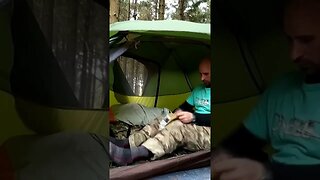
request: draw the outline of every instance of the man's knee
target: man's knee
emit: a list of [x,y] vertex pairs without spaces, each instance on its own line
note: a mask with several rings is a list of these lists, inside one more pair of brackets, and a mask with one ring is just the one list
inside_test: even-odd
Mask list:
[[129,141],[130,147],[135,147],[140,146],[143,142],[147,140],[147,138],[144,134],[140,133],[136,133],[129,136]]

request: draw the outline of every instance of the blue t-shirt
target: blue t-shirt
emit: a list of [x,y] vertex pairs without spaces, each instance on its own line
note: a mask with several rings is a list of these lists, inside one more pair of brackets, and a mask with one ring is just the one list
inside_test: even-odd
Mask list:
[[244,124],[247,129],[258,137],[265,140],[269,141],[275,150],[275,154],[272,155],[272,160],[280,163],[296,165],[309,165],[320,164],[320,84],[305,84],[303,76],[300,74],[294,73],[279,80],[269,89],[264,94],[258,104],[249,115]]
[[210,114],[211,112],[211,100],[210,102],[211,96],[211,88],[207,88],[203,85],[196,87],[192,92],[192,94],[188,97],[186,101],[195,108],[195,113],[204,114]]

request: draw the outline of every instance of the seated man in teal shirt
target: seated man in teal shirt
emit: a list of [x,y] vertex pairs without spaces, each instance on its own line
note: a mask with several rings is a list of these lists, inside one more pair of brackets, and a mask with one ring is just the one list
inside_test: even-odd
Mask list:
[[200,76],[203,84],[193,90],[189,98],[172,113],[168,115],[168,119],[173,120],[164,125],[162,117],[156,118],[152,123],[147,125],[141,130],[129,136],[129,138],[124,140],[117,140],[113,138],[110,138],[109,149],[109,154],[112,161],[119,165],[126,165],[140,159],[146,159],[150,158],[155,159],[159,158],[166,154],[173,152],[176,148],[181,147],[191,151],[206,150],[210,150],[211,118],[211,87],[211,63],[209,58],[203,58],[199,65]]
[[[217,179],[232,180],[266,179],[283,180],[320,180],[320,71],[320,1],[316,0],[292,0],[287,2],[284,14],[284,28],[290,40],[291,48],[291,55],[293,62],[297,64],[302,72],[291,73],[286,75],[278,80],[268,89],[264,93],[258,104],[252,111],[239,129],[222,142],[220,147],[214,153],[213,162],[212,166],[213,170],[213,174]],[[261,150],[266,144],[270,144],[275,151],[269,160],[268,155]]]

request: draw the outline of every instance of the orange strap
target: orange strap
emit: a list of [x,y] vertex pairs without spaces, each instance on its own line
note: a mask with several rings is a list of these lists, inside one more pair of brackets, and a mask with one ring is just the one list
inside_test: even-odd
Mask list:
[[109,123],[113,124],[114,123],[116,122],[114,114],[110,106],[109,111]]
[[7,151],[4,146],[0,146],[0,179],[3,180],[13,180],[15,179],[14,174],[14,169],[9,157]]

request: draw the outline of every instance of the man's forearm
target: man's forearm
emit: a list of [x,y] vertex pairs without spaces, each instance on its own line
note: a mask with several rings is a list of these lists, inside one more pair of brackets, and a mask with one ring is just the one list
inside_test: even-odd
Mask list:
[[194,121],[195,124],[201,126],[205,126],[210,127],[211,125],[211,114],[204,114],[194,113],[195,120]]
[[192,113],[194,118],[193,120],[193,124],[194,123],[200,126],[206,126],[210,127],[211,125],[211,114],[203,114],[195,113],[194,111],[194,107],[191,105],[186,101],[184,103],[179,106],[179,108],[175,109],[174,112],[176,112],[178,110],[186,111]]
[[226,150],[233,155],[239,157],[244,157],[248,158],[262,162],[264,162],[268,161],[268,154],[263,151],[263,147],[268,143],[264,140],[260,139],[255,136],[248,130],[243,126],[245,125],[241,125],[238,129],[225,139],[223,140],[221,144],[220,143],[221,148]]
[[194,112],[193,108],[195,108],[186,101],[184,103],[180,105],[176,110],[175,108],[175,111],[179,109],[183,111],[187,111],[193,113]]
[[270,162],[268,157],[266,153],[264,153],[262,149],[266,143],[266,141],[259,139],[252,134],[242,125],[241,127],[237,129],[234,133],[224,140],[217,148],[213,150],[213,161],[222,161],[234,157],[239,157],[248,158],[259,161],[264,164],[266,170],[264,180],[282,180],[286,179],[295,180],[305,180],[306,178],[309,180],[318,180],[320,176],[320,164],[310,165],[294,165],[284,164],[272,161]]

